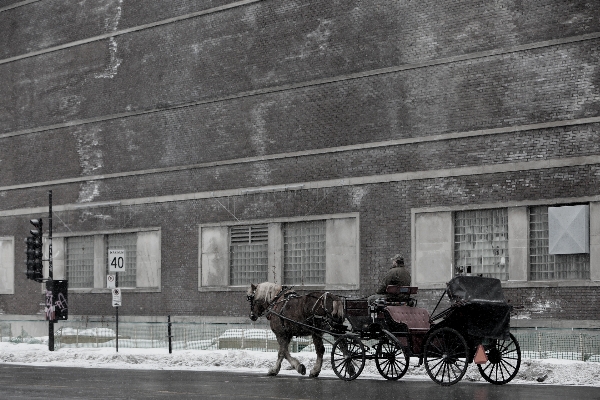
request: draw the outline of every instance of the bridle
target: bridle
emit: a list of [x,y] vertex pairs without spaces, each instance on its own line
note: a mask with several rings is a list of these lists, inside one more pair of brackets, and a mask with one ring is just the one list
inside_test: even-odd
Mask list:
[[[281,290],[279,292],[269,303],[265,309],[258,314],[254,314],[254,302],[256,291],[256,289],[253,290],[251,294],[247,294],[247,300],[250,304],[250,319],[254,321],[261,317],[267,312],[267,318],[274,304],[278,303],[280,301],[279,298],[285,293],[292,289],[286,286],[282,286]],[[285,299],[289,298],[286,294]],[[291,292],[294,294],[296,292]]]
[[252,293],[247,295],[247,300],[250,304],[250,319],[254,321],[260,317],[260,316],[261,315],[257,316],[253,313],[254,306],[254,302],[255,294],[256,289],[252,291]]

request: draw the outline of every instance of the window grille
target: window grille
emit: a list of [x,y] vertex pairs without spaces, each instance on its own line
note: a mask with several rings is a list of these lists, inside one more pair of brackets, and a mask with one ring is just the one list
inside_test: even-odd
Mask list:
[[[137,283],[136,274],[137,276],[136,269],[137,261],[136,257],[137,253],[137,233],[127,233],[123,234],[115,234],[107,235],[107,246],[106,253],[108,258],[108,249],[125,249],[125,272],[118,272],[118,287],[135,288]],[[106,268],[108,269],[108,264]]]
[[507,208],[499,209],[460,211],[455,213],[455,262],[457,274],[469,273],[504,280],[508,280],[508,266],[509,262],[508,251],[508,213]]
[[325,260],[326,248],[325,244],[326,229],[324,220],[317,221],[288,223],[284,224],[284,255],[283,282],[286,284],[325,284],[325,278],[326,264]]
[[70,237],[66,239],[66,275],[71,288],[94,288],[94,236],[83,236],[81,237]]
[[260,283],[268,280],[268,225],[255,225],[251,226],[239,226],[231,227],[230,232],[230,285],[246,285],[250,283]]
[[529,208],[530,236],[530,280],[565,280],[590,279],[590,259],[589,254],[559,254],[553,255],[549,253],[548,206],[538,206]]

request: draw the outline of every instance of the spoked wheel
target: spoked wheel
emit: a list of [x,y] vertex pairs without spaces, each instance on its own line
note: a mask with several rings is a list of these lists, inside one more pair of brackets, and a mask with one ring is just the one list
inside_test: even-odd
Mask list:
[[341,336],[334,342],[331,357],[331,361],[332,367],[336,375],[341,379],[348,381],[356,379],[361,373],[364,367],[366,358],[364,346],[358,338],[351,336]]
[[390,342],[384,341],[377,344],[375,361],[377,369],[384,378],[390,380],[399,380],[406,372],[409,365],[409,357],[396,342]]
[[478,364],[478,368],[483,378],[490,383],[500,385],[510,382],[516,375],[520,367],[521,359],[521,353],[519,343],[511,333],[508,340],[494,340],[491,345],[485,345],[484,348],[489,361],[485,364]]
[[430,334],[426,342],[424,349],[424,362],[426,370],[431,379],[442,386],[450,386],[460,381],[466,372],[468,364],[468,349],[467,344],[464,338],[459,332],[454,329],[445,327],[437,330]]

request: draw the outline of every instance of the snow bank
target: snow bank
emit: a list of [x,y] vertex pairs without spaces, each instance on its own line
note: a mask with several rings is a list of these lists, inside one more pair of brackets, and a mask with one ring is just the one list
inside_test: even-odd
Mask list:
[[[63,348],[50,353],[46,345],[3,342],[0,345],[0,362],[41,366],[62,366],[87,368],[148,369],[157,369],[240,372],[265,374],[276,358],[276,353],[244,350],[177,350],[170,355],[166,349],[145,349],[123,348],[117,353],[114,348]],[[600,386],[600,363],[550,359],[542,360],[523,359],[519,373],[512,383]],[[411,364],[404,379],[429,380],[424,368],[417,366],[418,359],[411,359]],[[359,379],[383,379],[377,372],[374,362],[367,361],[365,368]],[[316,357],[314,353],[301,352],[294,354],[310,370]],[[471,365],[463,380],[483,382],[475,365]],[[321,376],[328,377],[335,376],[331,368],[327,352]],[[281,373],[287,375],[296,375],[285,360]]]

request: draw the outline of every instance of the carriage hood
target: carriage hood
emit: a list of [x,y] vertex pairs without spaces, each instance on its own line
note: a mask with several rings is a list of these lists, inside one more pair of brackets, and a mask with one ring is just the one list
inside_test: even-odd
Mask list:
[[452,302],[462,301],[470,303],[503,304],[507,303],[501,286],[501,282],[499,279],[474,276],[461,275],[454,278],[447,283],[447,292],[449,297]]
[[457,315],[453,317],[459,320],[459,325],[465,326],[469,336],[484,337],[496,339],[508,339],[510,330],[510,313],[512,308],[505,299],[500,280],[493,278],[487,278],[476,276],[457,276],[447,283],[447,293],[452,303],[460,306]]

